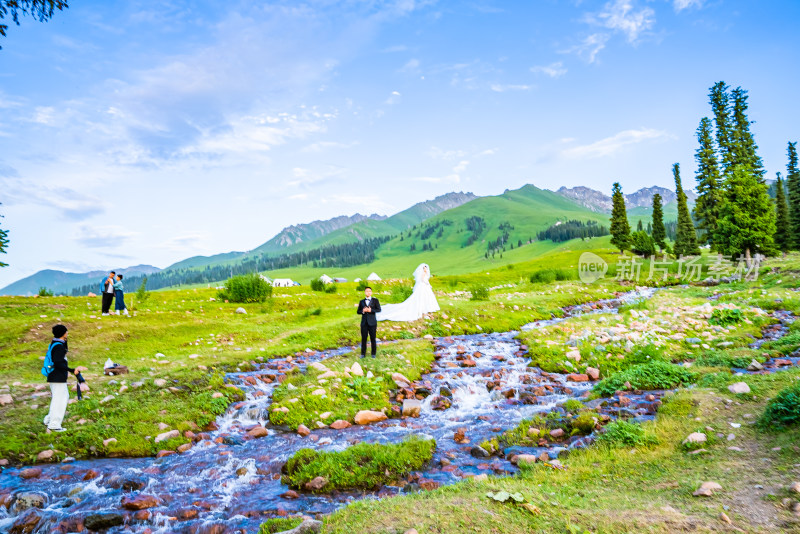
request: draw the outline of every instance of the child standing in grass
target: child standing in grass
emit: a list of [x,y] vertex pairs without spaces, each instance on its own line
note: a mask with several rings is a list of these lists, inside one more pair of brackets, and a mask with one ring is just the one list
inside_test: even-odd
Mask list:
[[113,285],[115,296],[115,306],[116,314],[119,315],[122,313],[127,316],[129,315],[127,308],[124,301],[124,287],[122,282],[123,276],[122,274],[116,275],[116,280]]

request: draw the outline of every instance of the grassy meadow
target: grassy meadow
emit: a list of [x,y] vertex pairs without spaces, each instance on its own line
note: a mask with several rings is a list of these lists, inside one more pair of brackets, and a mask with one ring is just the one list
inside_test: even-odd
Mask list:
[[[704,287],[671,277],[649,300],[624,306],[618,313],[576,316],[539,330],[519,333],[520,341],[528,346],[532,364],[549,371],[583,373],[591,366],[601,373],[593,396],[608,395],[618,388],[672,388],[653,423],[610,426],[600,443],[562,458],[564,470],[540,463],[524,466],[519,476],[470,480],[431,491],[378,500],[360,500],[325,518],[324,532],[402,533],[413,527],[419,532],[573,532],[578,533],[716,531],[770,532],[800,528],[787,485],[800,479],[800,427],[757,424],[771,398],[799,384],[800,366],[773,374],[736,376],[736,369],[795,351],[800,345],[800,324],[793,323],[784,337],[755,349],[748,346],[778,319],[769,314],[778,309],[800,314],[800,254],[766,261],[757,280]],[[14,463],[33,462],[39,451],[52,448],[63,456],[145,456],[189,442],[182,432],[198,432],[243,394],[222,381],[225,373],[279,356],[356,344],[360,338],[355,307],[361,295],[354,283],[339,284],[335,293],[312,292],[308,287],[280,288],[264,304],[221,303],[214,289],[196,287],[152,292],[131,317],[100,317],[98,299],[63,297],[0,297],[0,394],[10,394],[15,402],[0,407],[0,457]],[[379,358],[359,361],[381,381],[342,383],[340,392],[327,391],[323,406],[312,391],[330,386],[319,369],[290,372],[273,397],[273,408],[293,401],[292,418],[272,421],[295,428],[302,423],[313,429],[322,412],[329,412],[323,425],[336,419],[351,420],[356,409],[388,407],[391,372],[401,372],[413,380],[427,369],[433,352],[425,337],[512,330],[532,321],[561,315],[561,307],[610,297],[636,285],[609,277],[590,285],[541,274],[562,269],[561,278],[576,277],[578,257],[591,243],[576,241],[559,246],[539,257],[471,273],[434,277],[433,284],[442,310],[414,323],[380,324],[379,337],[400,342],[379,347]],[[90,368],[84,374],[92,389],[87,400],[69,407],[65,434],[46,434],[42,423],[50,399],[39,371],[52,324],[62,322],[70,328],[70,363]],[[375,293],[384,303],[400,300],[399,286],[411,286],[411,280],[374,283]],[[522,443],[532,422],[523,422],[519,428],[498,432],[498,443]],[[106,357],[129,367],[129,375],[106,377],[101,374]],[[708,499],[691,496],[704,481],[716,481],[724,488]],[[681,444],[688,434],[700,431],[709,437],[699,453]],[[318,460],[325,470],[346,470],[347,453]],[[352,353],[325,362],[334,375],[357,360]],[[488,492],[520,493],[524,502],[500,502],[487,496]],[[594,249],[608,261],[613,275],[619,256],[608,248]],[[166,428],[181,430],[181,436],[157,443],[152,439]],[[750,394],[732,394],[727,386],[744,380],[750,387]],[[378,446],[373,455],[378,467],[393,457]],[[488,300],[472,300],[472,289],[490,287]],[[586,432],[576,406],[576,417],[565,429]],[[294,522],[278,521],[264,527],[269,529]],[[422,257],[437,273],[436,260]],[[316,470],[292,482],[299,485]],[[716,258],[703,256],[704,266]],[[242,305],[248,313],[234,313]]]

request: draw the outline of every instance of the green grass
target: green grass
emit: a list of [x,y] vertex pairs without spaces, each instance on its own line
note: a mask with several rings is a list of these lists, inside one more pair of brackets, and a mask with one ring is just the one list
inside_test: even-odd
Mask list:
[[692,383],[696,378],[695,374],[682,367],[666,362],[654,361],[649,363],[638,364],[604,379],[596,384],[593,391],[602,396],[607,397],[613,395],[615,391],[628,389],[625,384],[629,384],[631,389],[647,390],[664,389],[670,389]]
[[414,470],[419,469],[431,460],[436,444],[434,440],[428,440],[415,437],[411,437],[397,444],[377,444],[359,443],[340,452],[319,452],[312,449],[300,449],[287,462],[282,482],[292,487],[302,489],[306,483],[318,477],[324,477],[327,482],[318,492],[327,493],[337,490],[354,489],[374,489],[399,480]]
[[[273,424],[288,425],[292,430],[303,424],[310,428],[317,428],[317,423],[329,424],[339,419],[351,422],[358,411],[365,410],[385,411],[391,416],[390,392],[397,388],[391,377],[393,373],[400,373],[410,380],[417,380],[430,366],[433,361],[433,345],[427,341],[403,341],[395,344],[381,345],[378,358],[360,358],[357,352],[326,360],[323,364],[338,376],[325,379],[318,378],[325,372],[309,367],[306,373],[293,373],[273,392],[273,402],[270,407],[270,419]],[[357,361],[362,368],[365,376],[349,375],[344,369],[352,367]],[[365,375],[370,371],[374,375],[371,379]],[[327,412],[329,416],[322,420],[321,415]],[[284,407],[289,411],[278,411]],[[324,394],[317,394],[324,389]]]

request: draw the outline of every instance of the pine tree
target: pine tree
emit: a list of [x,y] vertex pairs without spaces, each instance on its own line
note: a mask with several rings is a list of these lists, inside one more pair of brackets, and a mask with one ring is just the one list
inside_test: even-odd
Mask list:
[[612,187],[612,210],[610,232],[612,236],[611,243],[619,249],[621,254],[627,248],[629,248],[630,240],[630,226],[628,221],[624,197],[619,183],[614,183]]
[[644,227],[643,226],[643,221],[640,219],[638,222],[637,227],[637,231],[643,231]]
[[789,142],[787,150],[788,159],[786,183],[788,190],[788,201],[790,217],[792,240],[793,247],[800,247],[800,170],[798,170],[798,158],[795,146],[796,143]]
[[697,138],[700,145],[695,154],[698,167],[696,175],[698,195],[694,209],[694,215],[698,223],[698,228],[704,232],[703,241],[713,247],[713,233],[717,222],[721,197],[721,181],[717,159],[712,137],[712,125],[710,119],[703,117],[697,130]]
[[785,186],[780,173],[777,173],[777,185],[775,204],[776,202],[776,229],[774,237],[775,244],[784,254],[791,249],[792,241],[792,236],[791,223],[789,215],[789,209],[786,201]]
[[729,87],[721,80],[710,89],[709,100],[715,120],[717,144],[720,154],[720,162],[723,176],[728,176],[732,163],[731,139],[732,133],[732,126],[730,116],[730,102]]
[[655,243],[659,247],[659,251],[663,251],[666,247],[665,238],[666,240],[666,231],[663,220],[662,198],[660,194],[656,193],[653,197],[652,229],[652,237]]
[[749,266],[752,254],[759,253],[770,255],[775,253],[773,237],[775,233],[776,221],[775,209],[768,193],[768,186],[747,168],[741,165],[734,168],[725,183],[723,196],[715,238],[719,251],[727,255],[736,256],[743,254]]
[[674,253],[679,256],[684,255],[694,255],[701,254],[697,242],[696,232],[689,212],[686,195],[681,184],[679,163],[673,164],[673,172],[675,183],[678,206],[678,210],[677,233],[674,248]]
[[731,137],[732,162],[734,166],[742,166],[762,183],[764,172],[763,163],[757,152],[757,146],[750,128],[751,123],[747,115],[748,106],[747,102],[748,98],[747,91],[739,87],[732,90],[733,106],[732,112],[733,126]]

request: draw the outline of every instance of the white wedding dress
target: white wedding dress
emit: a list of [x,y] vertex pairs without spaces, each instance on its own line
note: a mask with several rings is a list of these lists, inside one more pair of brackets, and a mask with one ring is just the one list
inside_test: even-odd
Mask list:
[[415,284],[411,296],[403,302],[398,304],[385,304],[381,306],[381,312],[375,315],[378,321],[386,321],[384,320],[407,322],[416,320],[422,317],[426,313],[436,312],[440,309],[430,283],[430,270],[428,265],[423,263],[414,272]]

